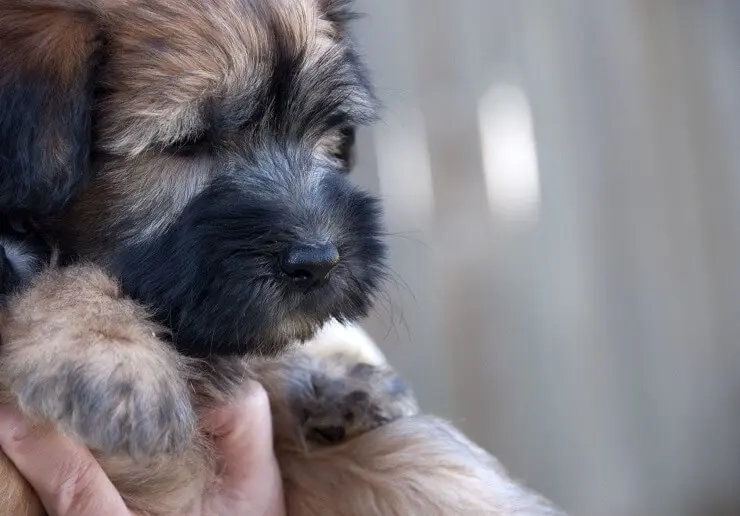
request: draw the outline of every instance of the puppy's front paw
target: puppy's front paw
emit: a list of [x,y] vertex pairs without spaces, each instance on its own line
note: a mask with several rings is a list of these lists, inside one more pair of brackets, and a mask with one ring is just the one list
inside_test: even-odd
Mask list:
[[392,369],[385,365],[375,365],[355,361],[353,355],[336,354],[317,360],[311,360],[312,367],[308,372],[308,388],[299,396],[293,399],[293,406],[299,419],[306,441],[320,445],[336,444],[398,419],[418,414],[419,409],[412,391]]
[[25,379],[14,382],[11,389],[23,411],[50,421],[80,440],[93,450],[107,454],[125,454],[137,458],[151,457],[164,453],[177,453],[185,447],[191,436],[195,420],[184,383],[177,381],[170,383],[175,377],[174,371],[167,372],[169,365],[165,363],[158,364],[121,354],[119,358],[109,357],[99,359],[94,363],[83,363],[65,359],[44,370],[30,369]]
[[93,449],[107,455],[124,454],[143,459],[163,453],[177,453],[189,443],[195,424],[195,418],[184,373],[177,354],[154,335],[156,328],[148,321],[142,309],[126,298],[121,297],[116,285],[96,269],[80,268],[45,274],[10,305],[8,321],[4,328],[0,375],[24,412],[55,424]]

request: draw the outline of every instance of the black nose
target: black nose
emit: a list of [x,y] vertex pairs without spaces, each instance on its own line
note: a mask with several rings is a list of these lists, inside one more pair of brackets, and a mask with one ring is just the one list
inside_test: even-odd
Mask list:
[[290,249],[286,252],[282,262],[282,269],[287,276],[297,284],[300,288],[307,288],[322,282],[339,261],[339,255],[338,251],[334,245],[330,243],[310,246],[297,246]]

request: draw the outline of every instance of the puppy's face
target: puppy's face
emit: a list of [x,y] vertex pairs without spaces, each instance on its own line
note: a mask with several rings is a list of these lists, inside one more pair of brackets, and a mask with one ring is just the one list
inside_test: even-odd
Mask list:
[[350,15],[344,2],[336,0],[135,0],[98,6],[91,17],[76,19],[82,25],[90,18],[99,30],[92,96],[92,178],[61,216],[62,227],[69,231],[70,250],[103,264],[122,280],[125,291],[145,303],[174,330],[176,345],[190,355],[277,351],[295,339],[306,339],[329,318],[354,319],[366,313],[381,276],[384,250],[380,236],[379,210],[375,200],[349,181],[355,128],[374,119],[376,103],[345,26]]

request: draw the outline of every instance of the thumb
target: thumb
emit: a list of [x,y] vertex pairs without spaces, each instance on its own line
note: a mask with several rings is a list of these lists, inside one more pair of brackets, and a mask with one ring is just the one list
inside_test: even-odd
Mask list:
[[274,453],[271,412],[269,399],[266,390],[256,381],[248,381],[241,393],[231,403],[211,410],[204,415],[202,423],[205,430],[212,436],[219,459],[221,485],[224,489],[241,488],[248,482],[252,482],[255,477],[264,477],[266,471],[277,468],[277,462]]

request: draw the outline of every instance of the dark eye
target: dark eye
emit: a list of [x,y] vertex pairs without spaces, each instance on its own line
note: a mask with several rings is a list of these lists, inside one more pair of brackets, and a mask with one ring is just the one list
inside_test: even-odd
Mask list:
[[212,145],[212,140],[207,133],[200,133],[191,135],[190,135],[166,146],[164,151],[181,156],[194,156],[202,154],[209,151]]
[[355,155],[356,129],[351,126],[346,126],[339,130],[339,140],[336,151],[334,155],[341,164],[343,171],[348,172],[354,167]]

